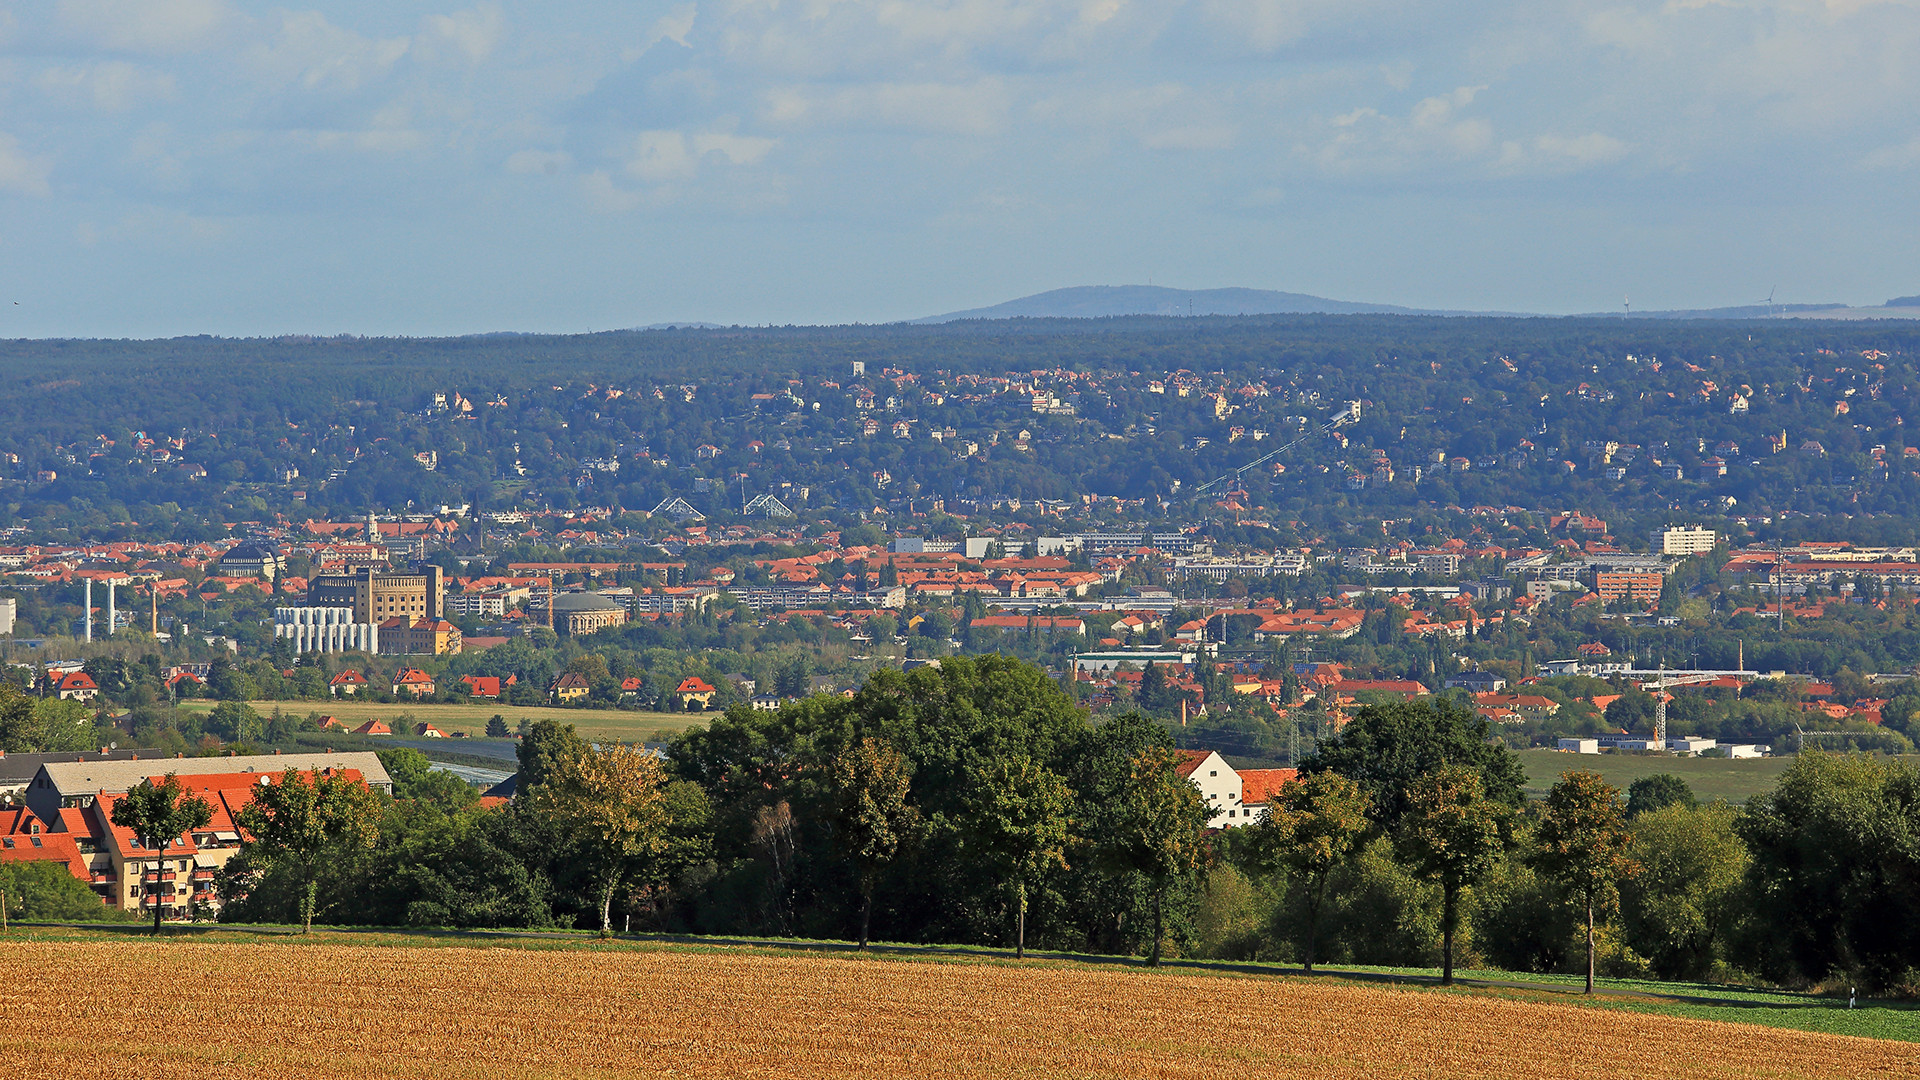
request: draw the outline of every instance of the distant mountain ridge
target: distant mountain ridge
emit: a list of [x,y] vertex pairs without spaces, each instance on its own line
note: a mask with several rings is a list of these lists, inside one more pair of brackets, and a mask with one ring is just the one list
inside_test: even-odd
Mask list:
[[974,319],[1045,318],[1100,318],[1143,315],[1176,316],[1232,316],[1278,314],[1384,314],[1439,315],[1493,314],[1426,310],[1393,305],[1341,301],[1305,294],[1245,288],[1189,290],[1147,285],[1083,286],[1056,289],[981,308],[965,310],[913,320],[920,325]]
[[[1288,314],[1390,314],[1416,316],[1535,318],[1553,317],[1523,312],[1442,310],[1336,300],[1307,294],[1245,288],[1190,290],[1156,286],[1067,286],[989,306],[911,320],[912,324],[938,324],[965,320],[1044,319],[1091,319],[1133,316],[1242,316]],[[1570,317],[1666,320],[1803,318],[1822,319],[1911,318],[1920,313],[1920,297],[1899,297],[1880,307],[1851,307],[1845,304],[1760,304],[1717,308],[1594,312]]]

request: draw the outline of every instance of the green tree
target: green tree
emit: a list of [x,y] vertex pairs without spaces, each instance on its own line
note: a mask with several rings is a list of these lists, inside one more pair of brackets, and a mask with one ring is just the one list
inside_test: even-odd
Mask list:
[[795,651],[779,668],[774,678],[774,691],[783,698],[798,698],[806,695],[809,680],[813,668],[804,654]]
[[603,747],[586,747],[573,758],[553,761],[539,783],[528,790],[528,804],[532,812],[561,834],[572,838],[584,857],[593,865],[600,882],[600,918],[602,935],[611,934],[611,902],[633,860],[658,856],[667,849],[668,814],[665,773],[657,756],[643,749],[616,744]]
[[1110,866],[1143,874],[1151,885],[1152,938],[1148,964],[1159,966],[1165,933],[1165,902],[1169,889],[1178,881],[1192,876],[1204,861],[1203,831],[1211,813],[1195,785],[1176,774],[1177,756],[1172,750],[1156,747],[1142,751],[1132,760],[1127,782],[1120,792],[1114,831],[1104,839],[1103,858]]
[[1390,831],[1409,808],[1410,791],[1418,780],[1448,766],[1462,766],[1477,772],[1483,796],[1516,809],[1523,804],[1525,775],[1517,758],[1501,744],[1490,740],[1490,725],[1468,708],[1447,698],[1431,697],[1410,701],[1399,701],[1363,706],[1341,732],[1300,763],[1304,774],[1330,770],[1355,780],[1369,797],[1373,819]]
[[1266,817],[1253,828],[1253,841],[1263,862],[1282,866],[1303,879],[1306,889],[1306,921],[1303,953],[1305,971],[1312,972],[1315,956],[1315,937],[1330,875],[1358,852],[1372,832],[1368,797],[1356,782],[1335,772],[1308,774],[1282,786],[1268,801]]
[[528,725],[516,750],[519,767],[517,789],[523,792],[544,783],[559,770],[578,760],[588,748],[586,741],[580,737],[571,723],[566,724],[550,719],[539,719]]
[[1920,946],[1920,806],[1920,770],[1909,762],[1872,756],[1806,752],[1780,778],[1772,792],[1750,799],[1734,826],[1751,851],[1750,881],[1757,923],[1770,929],[1755,958],[1762,973],[1773,979],[1816,982],[1841,973],[1874,990],[1906,985]]
[[1486,795],[1480,772],[1465,765],[1447,765],[1416,778],[1404,794],[1405,808],[1393,837],[1397,856],[1419,875],[1440,885],[1442,896],[1443,985],[1452,985],[1454,946],[1461,890],[1474,884],[1501,859],[1511,844],[1512,808]]
[[129,917],[103,904],[87,883],[75,877],[65,863],[53,861],[0,862],[0,895],[10,919],[45,921],[111,921]]
[[498,713],[489,718],[485,729],[487,737],[494,738],[506,738],[510,736],[510,731],[503,716]]
[[1617,881],[1638,870],[1630,854],[1633,837],[1628,830],[1619,792],[1595,773],[1570,770],[1550,789],[1536,836],[1535,860],[1544,873],[1568,887],[1581,900],[1584,910],[1586,937],[1585,993],[1593,994],[1596,908],[1608,899]]
[[1734,831],[1735,810],[1718,802],[1697,809],[1675,804],[1631,818],[1635,857],[1642,870],[1620,884],[1622,919],[1625,940],[1663,979],[1712,979],[1744,909],[1742,885],[1750,861],[1747,848]]
[[1049,871],[1067,868],[1066,852],[1070,843],[1074,796],[1062,778],[1029,758],[1001,759],[974,773],[964,833],[999,877],[1011,883],[1016,909],[1016,958],[1024,958],[1026,917],[1030,887]]
[[20,692],[10,684],[0,683],[0,751],[15,753],[33,753],[84,750],[96,745],[91,711],[82,702],[52,698],[36,698]]
[[[205,827],[212,820],[212,808],[206,799],[188,792],[175,774],[169,772],[158,785],[146,778],[114,802],[110,818],[113,824],[129,830],[141,848],[159,856],[153,867],[164,872],[166,851],[188,833]],[[154,934],[160,930],[163,909],[157,887],[154,902]]]
[[206,722],[207,729],[225,741],[232,742],[254,743],[260,741],[264,734],[266,721],[251,706],[240,700],[223,700],[209,712]]
[[290,768],[276,778],[264,776],[236,820],[244,835],[240,858],[251,888],[258,887],[261,876],[273,875],[293,888],[303,933],[310,933],[324,874],[351,853],[368,847],[377,839],[379,802],[363,778],[337,770],[306,772]]
[[1627,794],[1626,817],[1630,820],[1642,814],[1662,809],[1671,805],[1680,805],[1690,809],[1698,805],[1692,789],[1682,777],[1669,773],[1661,773],[1635,779],[1629,786]]
[[859,945],[863,951],[868,947],[874,890],[882,873],[910,841],[919,823],[918,810],[908,802],[910,773],[906,760],[884,740],[868,736],[848,746],[833,757],[830,768],[832,791],[832,816],[838,848],[853,865],[861,893]]

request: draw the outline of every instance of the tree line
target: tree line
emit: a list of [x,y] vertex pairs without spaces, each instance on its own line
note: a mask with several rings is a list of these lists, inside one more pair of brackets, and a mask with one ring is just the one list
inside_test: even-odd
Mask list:
[[661,752],[585,742],[568,727],[542,720],[521,744],[517,795],[506,808],[479,808],[473,790],[408,750],[384,751],[396,798],[336,780],[289,778],[263,789],[242,823],[249,837],[221,881],[225,920],[468,927],[555,926],[987,945],[1131,954],[1429,966],[1488,966],[1519,970],[1815,986],[1839,980],[1878,992],[1910,992],[1920,952],[1920,857],[1912,840],[1920,806],[1920,769],[1898,758],[1807,754],[1747,807],[1701,803],[1672,775],[1639,780],[1624,794],[1593,773],[1569,770],[1542,799],[1528,800],[1520,765],[1473,713],[1444,698],[1367,706],[1316,751],[1256,825],[1211,833],[1199,789],[1180,775],[1166,728],[1134,715],[1092,724],[1038,668],[991,655],[874,676],[854,697],[813,697],[770,713],[736,708]]

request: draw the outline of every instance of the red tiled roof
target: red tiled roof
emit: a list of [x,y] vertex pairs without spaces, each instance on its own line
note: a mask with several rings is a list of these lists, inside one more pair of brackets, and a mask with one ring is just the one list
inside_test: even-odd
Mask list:
[[1297,777],[1299,771],[1294,768],[1275,768],[1271,769],[1251,769],[1238,771],[1242,781],[1242,804],[1250,806],[1264,803],[1284,785]]

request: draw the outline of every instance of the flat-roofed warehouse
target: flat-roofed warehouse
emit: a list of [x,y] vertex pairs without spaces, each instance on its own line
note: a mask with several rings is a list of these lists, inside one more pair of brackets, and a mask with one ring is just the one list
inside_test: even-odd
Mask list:
[[356,770],[371,788],[392,794],[392,780],[373,751],[344,751],[263,755],[58,762],[43,764],[25,790],[25,801],[34,814],[44,821],[60,821],[60,809],[86,806],[99,794],[116,795],[124,793],[149,778],[173,773],[182,777],[242,773],[278,774],[290,768],[304,772],[327,769]]

